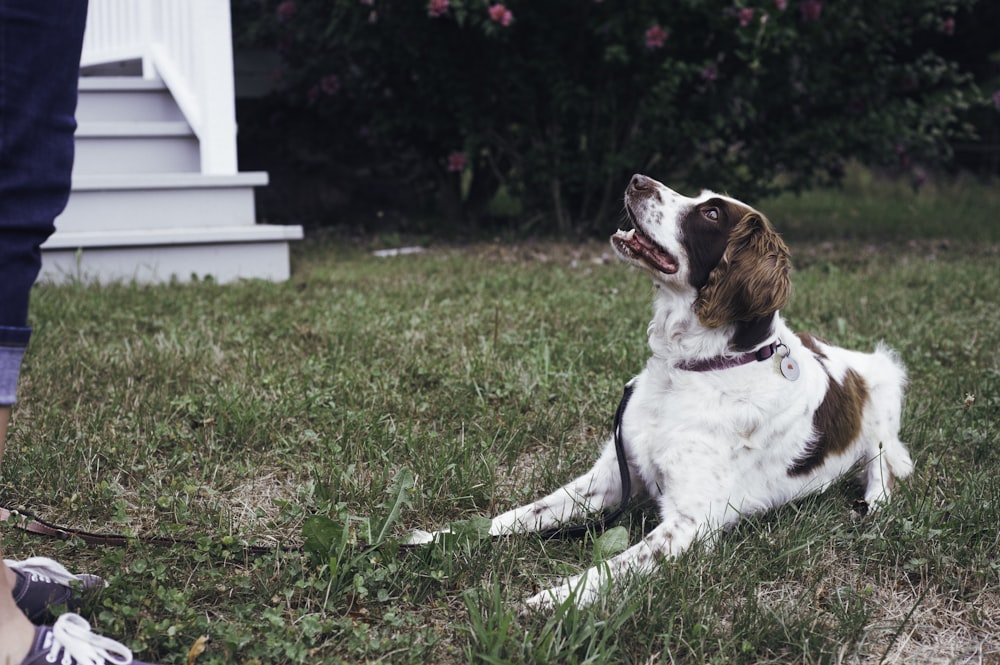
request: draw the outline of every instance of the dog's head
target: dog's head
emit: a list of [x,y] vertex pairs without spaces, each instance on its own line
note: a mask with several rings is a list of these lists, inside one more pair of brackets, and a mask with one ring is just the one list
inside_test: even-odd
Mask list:
[[786,303],[790,292],[790,265],[788,249],[763,214],[740,201],[706,190],[694,199],[682,196],[655,180],[636,173],[625,191],[625,208],[634,228],[617,232],[610,238],[615,251],[625,260],[649,272],[654,279],[667,287],[692,287],[697,294],[692,306],[701,324],[712,328],[734,323],[751,321],[772,315]]

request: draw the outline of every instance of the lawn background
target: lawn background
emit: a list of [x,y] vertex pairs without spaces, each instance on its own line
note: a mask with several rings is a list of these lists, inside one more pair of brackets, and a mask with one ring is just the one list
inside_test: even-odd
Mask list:
[[[850,510],[858,491],[849,483],[741,523],[708,552],[698,546],[648,579],[618,590],[597,608],[521,615],[516,602],[557,577],[590,566],[602,550],[589,541],[545,542],[531,536],[479,542],[475,534],[413,553],[395,545],[407,532],[494,513],[549,491],[589,467],[607,433],[622,384],[643,367],[652,290],[648,279],[613,259],[606,242],[484,241],[459,245],[433,237],[422,254],[381,259],[369,253],[391,240],[316,233],[295,248],[292,279],[285,283],[40,286],[32,298],[33,341],[25,366],[0,488],[0,503],[29,509],[49,520],[88,530],[192,538],[195,545],[89,548],[78,542],[52,542],[4,528],[4,554],[15,559],[39,553],[108,578],[110,586],[84,610],[99,631],[125,640],[141,659],[183,664],[200,634],[212,639],[197,663],[430,662],[995,662],[1000,656],[1000,481],[997,433],[1000,325],[1000,195],[995,183],[930,181],[920,191],[855,170],[843,188],[759,202],[793,249],[795,295],[783,312],[792,326],[851,347],[870,348],[883,338],[900,352],[911,374],[901,438],[910,443],[917,470],[882,513],[861,519]],[[242,543],[300,545],[308,535],[308,554],[247,555]],[[623,521],[634,541],[655,522],[655,515],[636,510]],[[382,543],[368,551],[358,541]]]

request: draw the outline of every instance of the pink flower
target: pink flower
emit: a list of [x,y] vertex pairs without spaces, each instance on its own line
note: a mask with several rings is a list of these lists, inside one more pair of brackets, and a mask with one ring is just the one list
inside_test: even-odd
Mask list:
[[780,11],[784,11],[787,7],[787,0],[775,0],[775,7]]
[[754,16],[754,9],[750,8],[744,8],[739,10],[738,14],[740,27],[747,27],[751,22]]
[[800,4],[800,9],[802,20],[805,22],[814,22],[819,20],[822,8],[822,0],[803,0]]
[[490,6],[488,12],[491,20],[505,27],[509,26],[512,21],[513,17],[512,13],[502,4],[495,4]]
[[339,79],[336,75],[332,74],[322,78],[319,83],[319,89],[328,96],[336,94],[340,88],[340,83]]
[[954,34],[955,26],[955,18],[949,17],[942,22],[941,26],[941,30],[945,35],[951,36]]
[[430,0],[427,11],[429,16],[433,18],[440,17],[447,13],[449,6],[449,0]]
[[290,19],[296,13],[297,7],[294,0],[285,0],[279,4],[277,8],[277,13],[278,19],[282,21]]
[[645,31],[645,44],[646,48],[653,50],[661,48],[664,46],[665,42],[669,36],[668,32],[658,24],[655,24]]
[[713,63],[707,66],[701,70],[700,74],[702,79],[709,82],[717,80],[719,72],[717,64]]
[[993,103],[997,109],[1000,109],[1000,90],[993,93],[992,98]]
[[460,172],[464,170],[466,166],[466,157],[464,153],[456,151],[449,154],[447,160],[447,170],[450,172]]

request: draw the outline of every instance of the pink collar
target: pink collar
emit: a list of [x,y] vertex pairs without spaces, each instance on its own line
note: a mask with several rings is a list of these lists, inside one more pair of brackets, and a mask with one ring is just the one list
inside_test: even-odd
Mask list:
[[755,361],[764,361],[773,356],[781,342],[772,342],[771,344],[755,351],[735,356],[718,356],[711,358],[684,362],[677,365],[678,369],[689,371],[696,371],[700,372],[726,369],[748,364]]

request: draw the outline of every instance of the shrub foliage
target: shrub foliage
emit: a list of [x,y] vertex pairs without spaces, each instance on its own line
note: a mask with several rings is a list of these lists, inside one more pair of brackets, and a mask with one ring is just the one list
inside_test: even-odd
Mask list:
[[234,3],[243,40],[276,47],[283,58],[279,96],[312,120],[311,146],[328,152],[340,164],[414,200],[432,204],[454,219],[480,219],[500,190],[525,214],[549,214],[560,232],[586,232],[618,210],[621,189],[633,171],[649,172],[680,187],[721,187],[740,197],[754,197],[776,189],[795,189],[838,178],[846,160],[859,159],[868,163],[937,164],[949,157],[949,142],[972,132],[961,120],[969,106],[987,101],[960,67],[941,54],[976,0],[674,0],[504,0],[330,0],[325,2],[242,0]]

